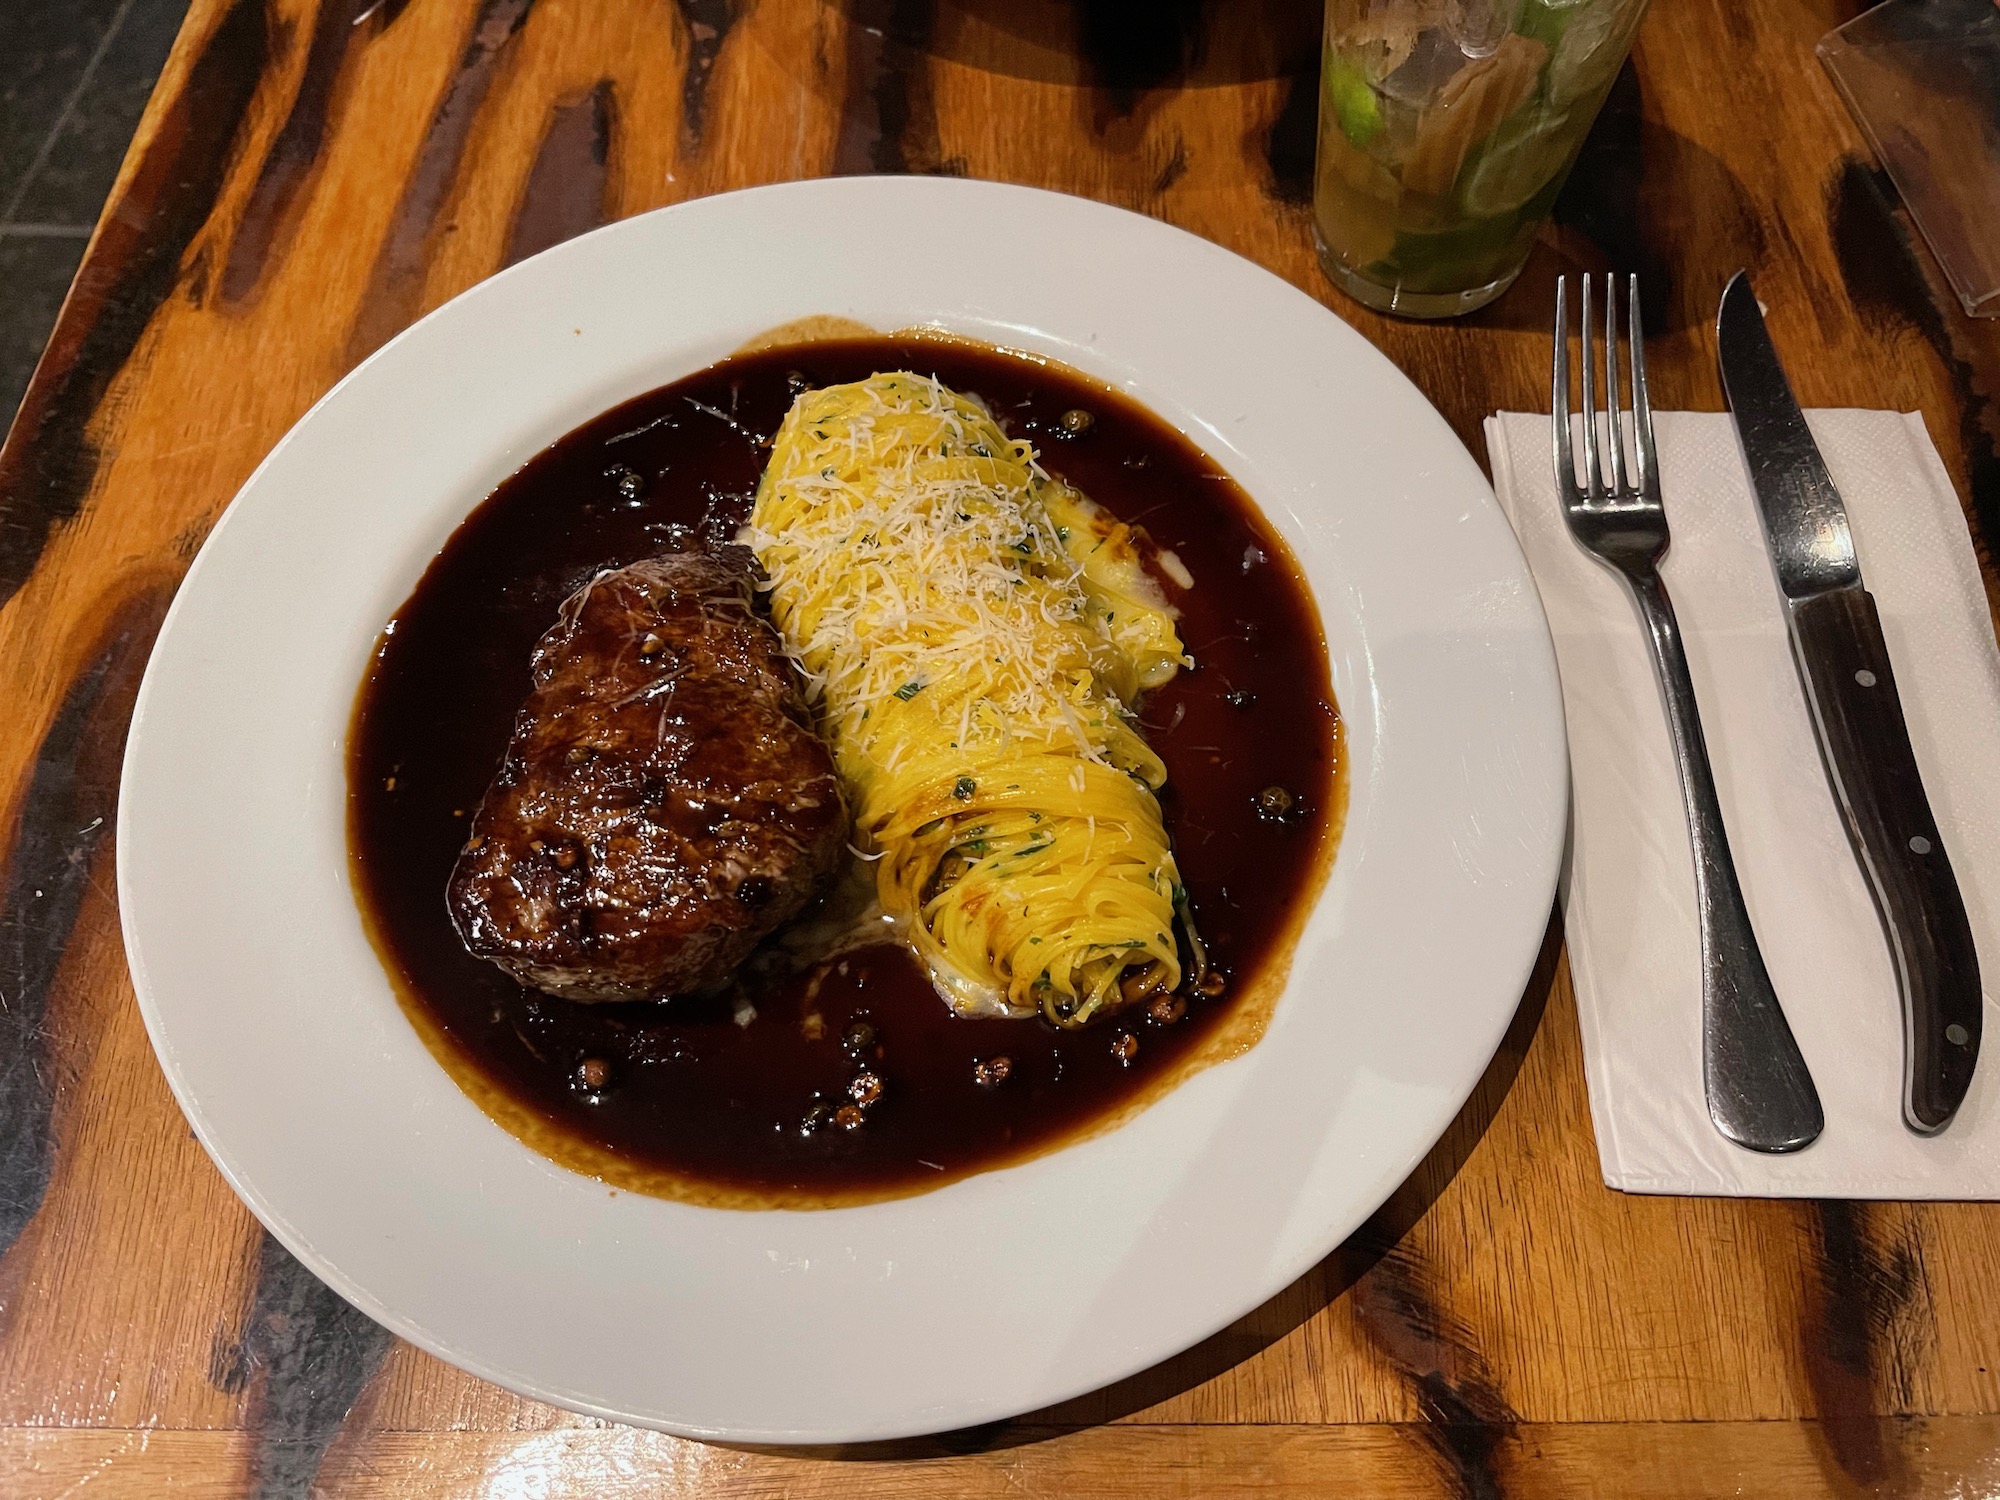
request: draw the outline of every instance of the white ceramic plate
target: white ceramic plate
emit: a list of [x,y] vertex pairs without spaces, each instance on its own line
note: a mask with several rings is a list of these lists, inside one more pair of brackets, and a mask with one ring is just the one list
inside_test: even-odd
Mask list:
[[[335,1289],[403,1337],[504,1386],[578,1410],[696,1436],[760,1442],[851,1441],[940,1430],[1013,1415],[1109,1383],[1190,1345],[1275,1294],[1352,1232],[1434,1144],[1482,1072],[1524,987],[1550,911],[1567,800],[1562,721],[1548,630],[1520,553],[1476,466],[1442,420],[1389,362],[1321,305],[1251,263],[1159,222],[1076,198],[977,182],[887,177],[807,182],[714,197],[621,222],[511,268],[430,315],[353,373],[307,415],[251,477],[195,562],[159,638],[133,721],[118,826],[120,900],[138,1000],[169,1083],[222,1173],[275,1235]],[[612,1192],[541,1158],[490,1121],[440,1070],[401,1013],[359,922],[345,867],[343,750],[353,698],[376,635],[460,519],[533,452],[609,406],[706,365],[773,324],[821,313],[888,328],[923,323],[1051,355],[1134,394],[1232,471],[1297,553],[1319,602],[1352,761],[1347,832],[1265,1040],[1107,1135],[922,1196],[839,1211],[733,1213]]]

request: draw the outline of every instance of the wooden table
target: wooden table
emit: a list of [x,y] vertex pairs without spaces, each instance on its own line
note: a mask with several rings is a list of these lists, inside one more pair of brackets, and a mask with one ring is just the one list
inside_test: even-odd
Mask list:
[[1366,1229],[1278,1298],[1207,1343],[1112,1390],[996,1427],[893,1447],[800,1454],[727,1450],[583,1419],[509,1395],[398,1342],[330,1294],[256,1225],[195,1144],[148,1049],[126,973],[112,888],[115,780],[134,691],[164,608],[207,529],[265,451],[336,378],[412,319],[512,260],[610,219],[725,188],[826,173],[932,171],[1036,183],[1155,213],[1255,259],[1331,304],[1402,365],[1478,454],[1484,414],[1544,407],[1550,282],[1558,268],[1638,268],[1652,288],[1656,404],[1717,408],[1708,323],[1727,272],[1752,268],[1805,403],[1921,410],[1985,540],[2000,534],[2000,325],[1962,317],[1811,56],[1813,40],[1854,11],[1834,1],[1658,0],[1559,216],[1518,288],[1482,315],[1444,328],[1382,320],[1332,294],[1313,263],[1307,205],[1315,112],[1315,0],[1166,0],[1082,25],[1062,0],[197,0],[0,462],[0,785],[7,789],[0,951],[0,1493],[8,1496],[1245,1495],[1987,1495],[2000,1485],[2000,1207],[1628,1198],[1599,1183],[1568,976],[1555,925],[1508,1042],[1448,1137]]

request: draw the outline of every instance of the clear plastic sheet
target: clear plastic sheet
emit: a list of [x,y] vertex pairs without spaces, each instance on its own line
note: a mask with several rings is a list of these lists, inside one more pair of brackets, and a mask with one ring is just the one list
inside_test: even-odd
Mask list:
[[1896,186],[1968,315],[2000,317],[2000,5],[1994,0],[1889,0],[1823,37],[1816,52]]

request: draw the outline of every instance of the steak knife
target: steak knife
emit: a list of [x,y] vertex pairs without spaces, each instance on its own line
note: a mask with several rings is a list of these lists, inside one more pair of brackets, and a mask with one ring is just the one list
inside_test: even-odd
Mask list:
[[1947,1127],[1970,1086],[1980,1047],[1982,1003],[1977,956],[1965,909],[1914,758],[1876,605],[1861,579],[1845,511],[1779,362],[1747,275],[1739,271],[1725,290],[1717,320],[1720,371],[1785,607],[1793,654],[1831,788],[1879,914],[1896,971],[1905,1025],[1903,1120],[1913,1132],[1933,1134]]

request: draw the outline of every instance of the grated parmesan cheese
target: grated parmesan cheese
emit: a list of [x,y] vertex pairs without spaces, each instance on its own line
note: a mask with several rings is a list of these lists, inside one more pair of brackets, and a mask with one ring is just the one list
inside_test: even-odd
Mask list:
[[896,373],[802,394],[781,426],[744,535],[767,575],[773,614],[855,797],[859,838],[884,856],[878,867],[883,906],[901,918],[948,1004],[965,1013],[1045,1012],[1067,1025],[1128,999],[1119,981],[1135,969],[1170,989],[1181,973],[1171,930],[1179,882],[1154,795],[1166,771],[1131,719],[1140,696],[1186,663],[1169,608],[1141,564],[1133,532],[1042,469],[1030,444],[1009,440],[981,404],[920,375]]

